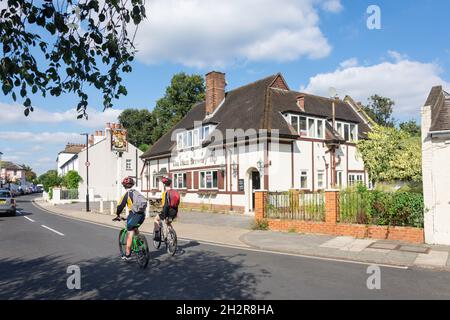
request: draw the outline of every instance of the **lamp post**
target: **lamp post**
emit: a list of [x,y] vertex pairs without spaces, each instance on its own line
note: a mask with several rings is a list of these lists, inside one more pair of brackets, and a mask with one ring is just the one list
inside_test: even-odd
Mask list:
[[85,162],[86,170],[86,184],[87,188],[86,193],[86,212],[90,212],[89,199],[89,164],[90,166],[89,159],[89,134],[87,133],[83,133],[80,135],[86,136],[86,164]]

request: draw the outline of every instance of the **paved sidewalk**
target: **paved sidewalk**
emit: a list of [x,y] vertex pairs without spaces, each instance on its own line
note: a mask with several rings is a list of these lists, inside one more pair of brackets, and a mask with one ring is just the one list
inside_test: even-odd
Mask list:
[[[285,233],[270,231],[251,231],[253,217],[249,216],[199,212],[180,212],[179,217],[174,225],[180,238],[216,243],[226,245],[235,246],[317,257],[356,261],[367,263],[382,264],[412,267],[418,267],[438,269],[450,271],[450,246],[419,245],[395,241],[368,239],[358,239],[343,236],[339,237],[324,235]],[[91,206],[93,212],[89,213],[84,211],[84,204],[71,204],[54,206],[46,202],[36,201],[37,205],[55,213],[92,222],[111,226],[120,227],[121,223],[110,221],[114,217],[109,214],[101,214],[97,212],[98,204]],[[143,232],[151,233],[153,229],[153,218],[149,217],[140,228]],[[106,212],[110,213],[109,204],[104,206]]]

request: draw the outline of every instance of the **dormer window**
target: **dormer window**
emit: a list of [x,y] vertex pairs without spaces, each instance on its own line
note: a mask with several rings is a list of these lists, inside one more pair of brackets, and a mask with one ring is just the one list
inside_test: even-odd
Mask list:
[[291,114],[286,116],[287,121],[288,121],[301,136],[310,138],[323,139],[325,138],[325,120],[317,118],[305,116]]
[[337,121],[335,127],[336,125],[336,130],[345,141],[350,142],[354,142],[358,141],[358,125],[349,123],[341,122]]
[[203,141],[207,138],[212,130],[211,125],[207,125],[202,127],[184,131],[177,134],[177,149],[180,150],[195,147],[199,147]]

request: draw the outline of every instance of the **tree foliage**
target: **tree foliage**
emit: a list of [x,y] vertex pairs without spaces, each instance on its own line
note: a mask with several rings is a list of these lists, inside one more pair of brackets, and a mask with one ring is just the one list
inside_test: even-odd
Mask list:
[[420,137],[421,135],[421,126],[417,124],[415,120],[411,120],[406,122],[400,123],[399,128],[403,131],[407,133],[412,137]]
[[146,109],[139,110],[137,109],[126,109],[121,113],[119,117],[119,121],[122,126],[127,129],[128,133],[128,138],[129,142],[136,146],[140,146],[146,143],[147,147],[152,144],[152,137],[153,131],[156,126],[156,120],[154,116],[151,112]]
[[30,166],[24,164],[20,166],[25,170],[25,177],[26,181],[31,182],[35,182],[37,177],[36,173],[34,172]]
[[119,121],[123,127],[128,130],[129,141],[134,145],[138,146],[141,151],[147,150],[163,135],[167,132],[190,111],[194,104],[205,99],[205,89],[203,77],[199,75],[188,75],[184,73],[179,73],[172,76],[171,85],[167,87],[164,97],[158,100],[152,113],[147,110],[129,109],[124,110],[119,117]]
[[372,120],[376,122],[379,125],[389,127],[393,127],[395,122],[392,116],[393,111],[393,107],[395,104],[395,102],[389,98],[383,97],[376,94],[369,98],[369,103],[367,106],[363,106],[364,111],[370,116]]
[[368,135],[368,139],[359,141],[357,146],[360,153],[369,172],[370,178],[373,182],[404,180],[405,181],[422,181],[421,160],[421,145],[420,138],[415,137],[410,137],[408,133],[391,127],[383,127],[376,124]]
[[43,185],[45,191],[48,193],[50,189],[51,188],[62,185],[63,179],[59,176],[57,171],[55,170],[50,170],[45,173],[39,176],[38,178],[38,182]]
[[153,113],[157,121],[157,125],[153,132],[152,139],[154,143],[171,128],[177,123],[188,113],[195,103],[205,100],[205,87],[203,77],[199,75],[188,75],[184,73],[178,73],[173,76],[170,86],[166,88],[165,96],[157,101],[156,106],[153,111]]
[[62,177],[62,185],[68,189],[78,189],[79,184],[83,181],[83,180],[77,171],[71,170],[66,175]]
[[85,87],[92,86],[102,92],[104,109],[112,106],[112,100],[128,93],[122,83],[121,73],[132,72],[130,64],[136,52],[133,44],[134,34],[127,34],[134,24],[135,33],[138,25],[145,17],[145,0],[120,1],[116,0],[49,0],[43,1],[21,0],[7,0],[7,5],[0,12],[0,39],[2,43],[2,56],[0,60],[0,78],[3,94],[11,96],[15,102],[19,97],[25,108],[24,112],[26,116],[33,110],[31,98],[31,94],[58,96],[64,93],[73,93],[78,95],[79,101],[77,108],[80,118],[87,115],[88,96]]

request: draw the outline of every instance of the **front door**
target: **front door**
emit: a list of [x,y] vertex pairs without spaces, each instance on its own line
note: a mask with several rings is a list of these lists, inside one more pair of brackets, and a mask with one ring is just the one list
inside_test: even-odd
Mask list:
[[251,176],[252,182],[252,211],[254,211],[255,207],[255,190],[260,190],[260,175],[258,171],[253,171]]

